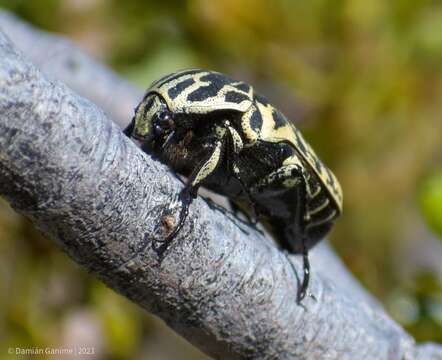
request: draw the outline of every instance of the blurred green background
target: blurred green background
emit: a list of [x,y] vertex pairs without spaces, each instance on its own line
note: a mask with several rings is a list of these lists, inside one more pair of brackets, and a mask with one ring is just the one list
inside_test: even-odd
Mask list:
[[[426,0],[313,0],[309,1],[281,0],[164,1],[118,0],[0,0],[0,5],[40,28],[66,35],[93,56],[107,63],[123,76],[142,88],[161,75],[181,68],[202,67],[221,71],[251,83],[296,122],[321,157],[336,173],[344,189],[345,213],[328,238],[347,266],[370,292],[383,302],[389,313],[419,341],[442,341],[442,2]],[[204,357],[153,319],[88,275],[34,230],[29,222],[12,211],[5,202],[0,202],[0,293],[7,296],[0,296],[0,350],[12,346],[60,346],[75,341],[95,347],[97,359],[145,358],[150,359],[195,359]]]

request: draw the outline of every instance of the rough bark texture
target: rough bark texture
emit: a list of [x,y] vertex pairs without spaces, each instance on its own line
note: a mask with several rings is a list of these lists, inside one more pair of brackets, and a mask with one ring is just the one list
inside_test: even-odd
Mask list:
[[[297,280],[288,259],[274,245],[270,239],[236,220],[233,216],[198,198],[192,206],[185,226],[160,264],[150,245],[161,234],[160,215],[176,211],[174,201],[182,185],[167,169],[144,154],[91,102],[80,97],[64,85],[45,76],[21,56],[4,34],[0,32],[0,195],[6,198],[14,209],[30,218],[42,232],[53,239],[75,260],[101,279],[109,286],[163,319],[175,330],[214,358],[314,359],[442,359],[442,348],[432,344],[416,347],[412,338],[388,317],[377,303],[359,287],[326,246],[319,246],[312,253],[313,274],[310,289],[317,299],[307,298],[300,307],[296,304]],[[301,260],[291,256],[294,266],[300,275]],[[0,26],[5,26],[1,15]]]

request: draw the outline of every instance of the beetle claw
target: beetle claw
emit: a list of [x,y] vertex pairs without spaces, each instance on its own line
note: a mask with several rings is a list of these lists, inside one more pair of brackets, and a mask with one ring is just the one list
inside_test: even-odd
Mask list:
[[309,286],[310,274],[310,264],[308,256],[308,251],[305,245],[305,241],[303,237],[301,241],[302,242],[302,246],[303,266],[303,274],[304,272],[303,280],[299,289],[297,296],[297,303],[300,304],[307,294],[308,286]]
[[156,246],[154,242],[152,245],[152,247],[159,259],[160,264],[161,263],[164,257],[165,256],[163,256],[168,247],[170,243],[170,240],[169,242],[165,241],[161,241],[159,246]]
[[[181,208],[179,213],[178,222],[175,226],[171,225],[171,215],[166,215],[162,217],[162,223],[163,231],[169,233],[164,240],[158,241],[152,243],[152,248],[158,256],[161,262],[164,256],[165,252],[182,228],[188,215],[188,211],[192,198],[191,192],[185,187],[178,197],[178,199],[181,203]],[[174,201],[170,204],[169,209],[173,207],[172,205],[176,204],[176,201]]]

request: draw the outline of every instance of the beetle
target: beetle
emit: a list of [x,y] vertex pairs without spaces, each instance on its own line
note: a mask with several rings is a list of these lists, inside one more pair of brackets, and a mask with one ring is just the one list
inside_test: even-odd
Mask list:
[[271,231],[282,248],[291,253],[302,254],[304,276],[297,298],[299,302],[305,297],[309,282],[310,270],[308,251],[327,234],[342,211],[343,201],[342,190],[335,176],[321,161],[296,127],[263,96],[255,92],[253,87],[244,82],[234,80],[221,73],[196,69],[189,69],[169,74],[153,83],[136,109],[133,119],[124,131],[126,135],[140,141],[145,151],[156,156],[159,160],[168,165],[176,172],[187,177],[187,182],[180,194],[181,207],[178,222],[159,247],[154,247],[160,258],[183,226],[191,203],[202,185],[211,190],[228,197],[235,207],[242,210],[252,218],[258,216]]

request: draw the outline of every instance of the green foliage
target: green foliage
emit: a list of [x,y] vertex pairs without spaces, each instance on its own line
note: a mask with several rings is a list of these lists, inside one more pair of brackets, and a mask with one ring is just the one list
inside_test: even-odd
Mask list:
[[390,294],[386,302],[387,309],[394,318],[402,323],[405,327],[415,338],[417,342],[425,342],[429,338],[438,343],[442,342],[442,331],[439,330],[442,326],[442,286],[437,278],[432,273],[421,271],[412,279],[409,279],[405,288],[397,289]]
[[420,206],[423,214],[426,221],[433,231],[439,235],[442,239],[442,171],[438,171],[440,172],[436,172],[425,179],[421,186],[419,197],[420,202]]
[[59,17],[53,16],[49,16],[49,14],[57,13],[61,5],[62,0],[41,0],[37,1],[19,0],[0,0],[0,7],[14,12],[23,19],[27,19],[37,26],[43,27],[49,30],[57,31],[63,25],[63,20]]
[[141,319],[137,316],[137,312],[134,305],[127,300],[116,294],[100,283],[94,282],[91,288],[91,296],[94,307],[99,317],[100,324],[104,334],[105,342],[105,347],[108,353],[113,355],[113,357],[118,358],[125,359],[129,353],[131,353],[141,339],[141,334],[142,324]]

